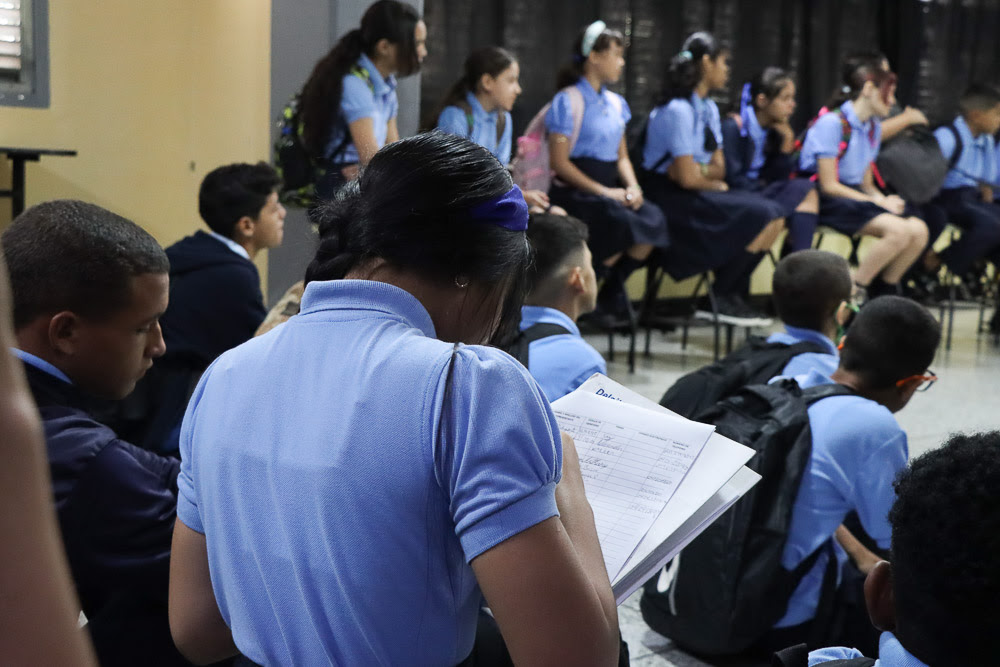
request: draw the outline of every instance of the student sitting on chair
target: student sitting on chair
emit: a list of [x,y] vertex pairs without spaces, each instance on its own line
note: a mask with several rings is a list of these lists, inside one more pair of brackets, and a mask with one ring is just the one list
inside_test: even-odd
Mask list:
[[[892,483],[908,460],[907,436],[892,415],[907,405],[916,390],[926,389],[936,379],[928,369],[940,340],[940,326],[922,306],[903,297],[885,296],[871,300],[861,309],[843,340],[839,368],[829,377],[816,370],[795,378],[803,388],[835,382],[852,389],[855,395],[830,397],[816,402],[808,410],[813,449],[793,507],[789,534],[782,557],[782,566],[791,571],[815,552],[820,555],[792,593],[786,612],[760,646],[771,651],[811,641],[811,648],[828,645],[849,645],[874,656],[879,639],[865,612],[861,590],[864,577],[880,558],[841,526],[848,513],[855,510],[865,531],[881,550],[889,549],[891,532],[888,516],[894,499]],[[833,574],[836,585],[826,582],[825,574]]]
[[43,424],[58,519],[74,582],[100,664],[108,666],[186,665],[170,639],[167,614],[168,572],[176,504],[178,461],[156,455],[125,442],[97,420],[97,413],[128,394],[165,348],[158,321],[168,305],[168,259],[156,241],[135,224],[100,207],[77,201],[59,200],[33,206],[18,216],[2,235],[3,251],[10,271],[17,355],[22,361]]
[[604,357],[581,337],[575,321],[578,317],[594,309],[597,295],[596,277],[587,243],[588,228],[576,218],[546,214],[535,214],[530,217],[527,235],[536,255],[529,271],[529,292],[522,310],[520,332],[510,353],[527,367],[549,400],[553,401],[574,390],[595,373],[607,373]]
[[[995,493],[1000,483],[1000,431],[970,435],[954,435],[945,445],[916,459],[895,483],[896,499],[889,516],[892,545],[888,560],[875,563],[865,583],[865,597],[872,622],[882,630],[876,667],[983,666],[996,664],[1000,648],[1000,565],[997,540],[1000,533],[1000,508]],[[807,659],[810,666],[861,657],[862,653],[853,648],[827,648],[812,652]]]
[[927,217],[932,239],[941,233],[948,222],[962,229],[961,236],[936,257],[932,251],[925,257],[924,268],[935,274],[943,262],[952,274],[961,278],[972,288],[980,279],[973,268],[976,260],[993,255],[1000,249],[1000,207],[995,203],[993,184],[998,177],[993,135],[1000,129],[1000,89],[975,83],[962,96],[959,102],[960,114],[948,125],[940,127],[933,132],[944,155],[953,166],[947,175],[939,195],[927,205]]

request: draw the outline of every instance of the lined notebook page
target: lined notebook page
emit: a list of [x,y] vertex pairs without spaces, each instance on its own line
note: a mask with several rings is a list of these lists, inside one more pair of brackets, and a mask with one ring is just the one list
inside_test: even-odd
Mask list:
[[555,402],[553,408],[561,429],[573,437],[578,451],[587,497],[594,511],[596,525],[609,577],[614,580],[689,471],[715,428],[577,390]]

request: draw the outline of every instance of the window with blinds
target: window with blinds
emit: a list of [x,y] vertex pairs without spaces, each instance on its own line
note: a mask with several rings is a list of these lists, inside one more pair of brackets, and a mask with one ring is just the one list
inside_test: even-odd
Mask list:
[[24,41],[23,37],[25,24],[22,6],[24,0],[0,0],[0,77],[10,80],[20,80],[24,62]]

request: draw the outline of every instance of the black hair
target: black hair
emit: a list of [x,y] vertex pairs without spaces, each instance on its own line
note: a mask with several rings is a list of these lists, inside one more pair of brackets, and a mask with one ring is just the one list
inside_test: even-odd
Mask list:
[[54,200],[28,208],[16,218],[0,237],[10,275],[15,329],[20,329],[41,316],[68,310],[83,317],[104,318],[128,306],[132,297],[132,278],[144,274],[164,274],[170,271],[166,254],[154,238],[133,222],[96,205],[74,200]]
[[841,74],[841,84],[835,89],[826,105],[828,109],[833,110],[839,107],[847,101],[857,99],[865,85],[868,81],[872,81],[882,92],[884,98],[888,87],[896,83],[896,75],[882,68],[882,63],[885,58],[881,53],[855,54],[845,59]]
[[545,281],[554,276],[575,253],[581,253],[589,238],[588,228],[584,223],[573,217],[544,213],[530,215],[527,237],[534,254],[534,259],[528,273],[528,292],[532,293],[544,286]]
[[973,83],[965,90],[959,100],[959,108],[963,114],[972,111],[990,111],[1000,103],[1000,89],[990,85],[979,83]]
[[706,54],[712,60],[729,51],[728,47],[707,31],[700,31],[692,34],[685,40],[679,52],[671,57],[667,65],[661,97],[658,103],[660,105],[668,103],[672,99],[690,97],[702,77],[702,59]]
[[896,500],[888,516],[892,527],[891,563],[897,637],[908,651],[926,664],[968,667],[995,664],[1000,647],[1000,556],[1000,503],[996,497],[1000,482],[1000,431],[953,436],[943,446],[916,458],[895,482]]
[[[584,75],[584,67],[587,57],[582,54],[582,43],[586,30],[586,26],[579,34],[574,42],[572,60],[557,73],[557,91],[573,85]],[[625,36],[619,31],[605,28],[596,39],[591,49],[591,53],[602,53],[614,45],[625,47]]]
[[856,316],[846,335],[840,361],[841,367],[860,376],[870,389],[891,388],[899,380],[924,373],[928,369],[940,340],[940,325],[923,306],[909,299],[896,296],[881,296],[867,302]]
[[842,303],[850,297],[852,285],[848,263],[842,256],[830,252],[810,249],[790,254],[779,262],[774,273],[772,287],[773,299],[778,316],[786,325],[818,331],[823,331]]
[[769,100],[775,99],[781,92],[787,84],[794,81],[794,77],[790,72],[778,67],[767,67],[750,79],[750,97],[751,103],[756,109],[756,98],[762,94]]
[[199,214],[211,230],[228,238],[233,238],[236,224],[244,216],[257,219],[269,196],[281,186],[281,178],[271,166],[264,162],[255,164],[239,163],[218,167],[205,176],[200,186],[198,200]]
[[378,42],[383,38],[398,46],[397,70],[401,77],[418,72],[420,64],[417,54],[414,34],[417,24],[421,19],[417,11],[408,4],[394,0],[378,0],[368,8],[362,18],[360,28],[352,30],[343,36],[325,57],[318,61],[302,89],[299,102],[300,116],[303,128],[303,144],[314,155],[321,155],[328,141],[336,119],[339,115],[343,77],[348,74],[362,54],[372,56]]
[[341,279],[352,269],[376,257],[446,285],[460,276],[493,289],[498,295],[507,289],[498,336],[506,337],[516,332],[525,291],[530,252],[524,233],[470,219],[470,208],[506,193],[513,185],[508,171],[485,149],[460,137],[435,131],[400,140],[379,150],[357,180],[350,182],[318,212],[320,245],[306,272],[306,281]]

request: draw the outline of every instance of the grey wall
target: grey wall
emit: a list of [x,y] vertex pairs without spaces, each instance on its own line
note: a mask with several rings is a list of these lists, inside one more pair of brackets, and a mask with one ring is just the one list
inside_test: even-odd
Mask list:
[[[371,0],[272,0],[271,47],[271,88],[270,117],[276,119],[288,99],[299,90],[311,72],[314,65],[336,42],[339,37],[358,25]],[[285,234],[282,246],[269,251],[268,292],[269,303],[274,304],[289,286],[303,277],[304,271],[315,250],[316,240],[303,209],[289,209],[285,224]],[[410,136],[417,131],[420,105],[420,75],[401,80],[398,88],[399,106],[398,125],[402,136]],[[424,0],[406,0],[422,11]],[[272,127],[272,145],[276,128],[275,123]]]

